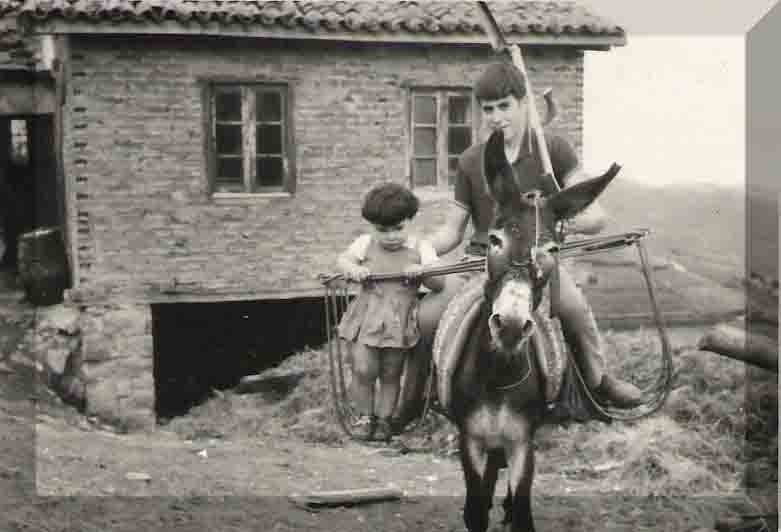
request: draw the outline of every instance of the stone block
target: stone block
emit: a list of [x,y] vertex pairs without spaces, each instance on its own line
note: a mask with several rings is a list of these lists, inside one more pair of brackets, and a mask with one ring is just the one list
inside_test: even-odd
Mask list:
[[81,369],[84,376],[88,383],[93,383],[105,380],[125,380],[129,381],[140,376],[149,374],[151,377],[151,372],[147,366],[141,366],[129,364],[126,359],[115,359],[102,362],[84,362]]
[[150,402],[147,395],[139,400],[135,400],[130,396],[121,396],[117,393],[121,385],[109,379],[105,379],[96,383],[86,384],[86,412],[123,429],[131,431],[154,427],[156,420],[154,409],[154,398]]
[[154,376],[152,372],[143,372],[131,378],[131,383],[133,391],[144,390],[154,390]]
[[120,410],[114,421],[127,431],[137,431],[153,429],[156,423],[156,417],[153,406],[149,408],[143,407],[137,408],[125,408]]
[[67,305],[52,305],[54,306],[40,307],[37,314],[36,329],[41,330],[51,330],[66,335],[74,335],[78,332],[79,328],[80,313],[78,309]]
[[44,355],[44,363],[47,369],[52,372],[59,375],[64,373],[65,367],[69,357],[71,356],[71,350],[64,348],[48,349]]
[[155,403],[155,395],[154,390],[149,390],[145,391],[138,391],[134,393],[126,398],[122,398],[120,402],[124,410],[150,410],[154,411]]
[[82,338],[82,348],[83,358],[85,362],[102,362],[112,359],[112,343],[103,335],[93,330],[88,332],[84,331]]
[[138,305],[136,306],[128,306],[110,310],[103,315],[103,331],[106,336],[111,336],[120,335],[128,337],[133,336],[142,336],[151,334],[151,313],[147,305]]
[[96,415],[105,419],[111,419],[118,413],[119,405],[119,401],[117,396],[116,383],[111,379],[105,378],[94,381],[88,381],[85,388],[86,404],[86,411],[88,415]]

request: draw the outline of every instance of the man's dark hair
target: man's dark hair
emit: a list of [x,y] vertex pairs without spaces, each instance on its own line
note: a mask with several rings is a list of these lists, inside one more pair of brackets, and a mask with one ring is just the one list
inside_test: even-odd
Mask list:
[[497,62],[488,66],[475,83],[474,89],[475,95],[478,101],[491,100],[498,100],[511,95],[521,100],[526,95],[525,80],[523,75],[514,64],[503,62]]
[[405,220],[413,218],[417,213],[419,206],[419,201],[412,191],[402,185],[394,183],[385,183],[376,186],[369,191],[365,197],[361,213],[364,219],[373,224],[385,226],[390,226],[398,224]]

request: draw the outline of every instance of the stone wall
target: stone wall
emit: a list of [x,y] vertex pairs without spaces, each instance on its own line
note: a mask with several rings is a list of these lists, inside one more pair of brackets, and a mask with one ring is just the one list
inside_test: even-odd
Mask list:
[[147,305],[121,304],[93,305],[82,310],[80,318],[82,341],[82,361],[81,372],[84,377],[86,409],[87,413],[130,429],[153,425],[155,420],[154,353],[151,320],[151,308]]
[[16,358],[10,357],[11,362],[33,364],[41,376],[42,383],[49,387],[65,402],[78,408],[88,415],[112,424],[121,429],[132,430],[151,427],[156,423],[151,309],[148,305],[118,304],[83,307],[67,304],[43,307],[20,306],[26,332],[16,351]]

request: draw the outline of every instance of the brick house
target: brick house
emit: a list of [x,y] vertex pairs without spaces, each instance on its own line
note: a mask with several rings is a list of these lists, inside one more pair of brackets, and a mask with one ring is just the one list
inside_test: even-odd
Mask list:
[[[386,179],[410,184],[424,200],[416,228],[424,232],[435,226],[449,194],[448,186],[457,156],[480,136],[479,114],[469,88],[484,65],[495,58],[481,27],[475,2],[221,2],[182,0],[24,0],[15,13],[28,33],[49,40],[53,56],[49,73],[58,95],[53,113],[64,230],[72,277],[68,301],[81,310],[81,369],[85,378],[87,407],[93,414],[145,424],[154,419],[152,305],[295,298],[321,294],[316,274],[332,271],[335,254],[361,232],[360,200],[370,185]],[[534,88],[552,88],[560,111],[549,130],[567,135],[579,150],[582,145],[584,52],[606,50],[626,43],[623,30],[571,2],[501,2],[492,8],[510,41],[521,43]]]

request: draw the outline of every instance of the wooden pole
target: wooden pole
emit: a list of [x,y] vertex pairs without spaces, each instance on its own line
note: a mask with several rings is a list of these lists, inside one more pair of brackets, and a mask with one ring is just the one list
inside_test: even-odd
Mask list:
[[375,488],[355,489],[315,492],[303,495],[294,495],[289,498],[293,503],[299,506],[313,508],[326,506],[347,506],[374,503],[401,499],[404,496],[403,491],[397,488],[388,487],[386,488]]
[[708,331],[698,342],[698,349],[711,352],[751,364],[764,369],[778,373],[778,345],[774,340],[763,335],[748,333],[742,328],[727,324],[719,324]]
[[[559,192],[560,188],[555,176],[547,147],[541,122],[537,108],[534,94],[530,79],[526,69],[521,51],[519,45],[510,45],[509,50],[513,63],[520,71],[523,75],[525,84],[527,105],[528,120],[527,125],[537,142],[544,173],[551,177],[556,190]],[[529,140],[531,143],[531,136]]]

